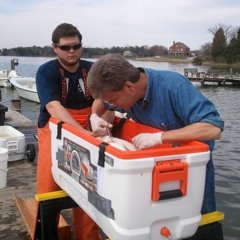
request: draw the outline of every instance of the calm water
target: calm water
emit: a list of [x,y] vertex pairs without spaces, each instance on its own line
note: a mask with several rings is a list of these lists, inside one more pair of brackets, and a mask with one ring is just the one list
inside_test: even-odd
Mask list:
[[[240,113],[239,109],[240,103],[240,87],[225,86],[227,87],[209,86],[203,87],[197,86],[201,92],[209,98],[216,106],[225,122],[225,128],[221,140],[217,141],[214,153],[214,160],[216,172],[216,194],[218,210],[223,212],[225,215],[225,219],[223,225],[225,240],[240,240],[240,160]],[[17,69],[21,75],[25,76],[34,77],[39,66],[41,64],[51,59],[49,58],[36,58],[18,57],[19,61],[19,65]],[[153,62],[132,62],[136,66],[141,66],[159,69],[173,70],[183,74],[185,68],[196,67],[191,64],[177,64]],[[22,113],[33,121],[36,121],[38,115],[39,105],[35,103],[21,99]],[[8,106],[11,106],[11,99],[16,98],[17,94],[14,90],[3,88],[1,88],[2,94],[2,103]],[[13,57],[0,57],[0,69],[10,69],[10,62]],[[208,67],[200,67],[198,71],[207,71]]]

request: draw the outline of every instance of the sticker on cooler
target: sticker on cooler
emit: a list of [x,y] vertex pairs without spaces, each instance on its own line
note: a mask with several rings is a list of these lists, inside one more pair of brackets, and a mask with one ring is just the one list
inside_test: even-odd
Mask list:
[[[70,191],[75,197],[76,195],[81,204],[90,212],[92,212],[92,207],[87,203],[91,203],[96,209],[109,218],[114,218],[113,213],[111,206],[111,201],[99,195],[99,189],[101,186],[101,171],[98,171],[98,177],[97,174],[97,167],[91,163],[90,156],[90,151],[75,142],[72,141],[68,138],[64,137],[62,141],[58,141],[58,149],[56,155],[56,159],[58,163],[58,168],[63,171],[73,179],[79,184],[86,189],[87,193],[87,201],[80,196],[73,188],[73,185],[69,184],[64,177],[63,184],[63,189],[69,193]],[[98,186],[96,185],[98,181]]]
[[96,187],[97,181],[97,170],[96,166],[93,165],[90,160],[90,151],[67,138],[63,137],[63,144],[62,151],[59,147],[57,154],[56,159],[58,162],[58,167],[74,179],[79,183],[85,188],[88,190],[96,190],[97,186]]

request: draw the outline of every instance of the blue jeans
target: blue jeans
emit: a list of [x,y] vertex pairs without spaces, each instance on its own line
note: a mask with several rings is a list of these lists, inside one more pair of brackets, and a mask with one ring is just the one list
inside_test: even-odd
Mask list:
[[211,154],[209,162],[207,163],[206,170],[206,176],[205,185],[204,196],[201,213],[204,214],[216,211],[215,192],[215,182],[214,169],[212,157],[212,154]]

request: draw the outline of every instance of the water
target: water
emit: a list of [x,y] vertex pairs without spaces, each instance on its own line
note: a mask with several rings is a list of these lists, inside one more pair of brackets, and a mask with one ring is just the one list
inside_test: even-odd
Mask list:
[[[16,57],[19,61],[19,65],[15,68],[20,74],[20,75],[28,77],[35,77],[38,67],[45,62],[50,60],[52,58],[37,57],[39,58],[23,57]],[[30,119],[35,123],[37,122],[38,115],[39,111],[39,104],[34,102],[29,101],[24,99],[21,99],[21,113]],[[2,103],[7,106],[11,107],[11,100],[14,99],[19,98],[15,90],[10,88],[1,88],[2,96]],[[6,57],[0,56],[0,68],[1,70],[5,69],[7,70],[11,70],[11,61],[14,57]]]
[[[221,140],[217,141],[214,153],[214,160],[216,175],[216,189],[217,209],[225,214],[225,219],[223,223],[223,228],[225,240],[240,240],[240,188],[240,165],[239,161],[240,149],[240,126],[239,122],[240,118],[240,113],[239,109],[240,103],[240,87],[226,86],[219,87],[217,86],[204,86],[206,87],[197,86],[201,92],[209,98],[216,106],[222,117],[225,121],[225,128]],[[39,66],[41,64],[51,59],[49,58],[36,58],[18,57],[19,61],[19,65],[17,68],[21,75],[25,76],[34,77]],[[192,64],[163,63],[159,62],[139,62],[135,61],[131,62],[136,66],[148,67],[158,69],[167,69],[176,71],[183,74],[185,68],[195,68]],[[21,99],[22,113],[33,121],[36,121],[39,109],[39,104]],[[15,91],[11,89],[2,88],[2,101],[6,106],[11,106],[11,99],[18,97]],[[10,62],[13,57],[0,57],[0,69],[10,69]],[[207,67],[202,66],[198,71],[208,71]]]

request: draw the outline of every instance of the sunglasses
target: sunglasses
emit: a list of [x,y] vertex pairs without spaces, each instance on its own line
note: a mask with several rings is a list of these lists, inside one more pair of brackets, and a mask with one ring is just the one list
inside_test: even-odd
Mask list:
[[65,51],[69,52],[71,50],[77,50],[81,48],[82,47],[82,43],[78,43],[80,44],[71,45],[73,46],[63,45],[55,44],[57,47],[63,51]]

